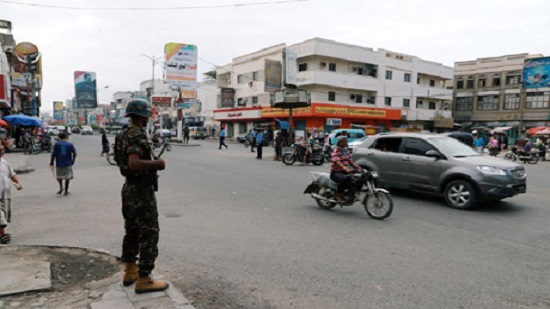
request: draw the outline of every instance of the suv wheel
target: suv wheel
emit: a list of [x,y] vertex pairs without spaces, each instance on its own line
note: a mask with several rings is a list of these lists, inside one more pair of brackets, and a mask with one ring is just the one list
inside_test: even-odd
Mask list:
[[448,206],[453,208],[460,209],[469,209],[474,207],[477,198],[477,194],[474,187],[470,182],[463,180],[455,180],[446,185],[444,195],[445,199]]

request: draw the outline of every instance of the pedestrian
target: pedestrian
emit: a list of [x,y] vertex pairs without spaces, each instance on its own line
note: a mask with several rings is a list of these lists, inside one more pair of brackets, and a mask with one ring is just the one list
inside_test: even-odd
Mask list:
[[262,159],[263,143],[263,133],[260,129],[256,129],[258,130],[258,132],[256,136],[257,151],[257,155],[256,158],[258,159]]
[[485,143],[484,144],[484,139],[478,134],[477,136],[476,134],[476,139],[474,141],[474,145],[476,149],[477,152],[481,155],[483,155],[483,147]]
[[213,137],[215,136],[215,128],[212,128],[211,131],[212,138]]
[[13,169],[9,164],[3,157],[5,150],[4,146],[0,146],[0,188],[1,192],[0,201],[0,244],[9,244],[11,241],[11,234],[6,233],[5,229],[6,229],[8,223],[11,222],[11,188],[12,180],[18,190],[22,190],[22,186],[16,174]]
[[104,154],[108,155],[110,150],[109,141],[105,130],[102,130],[102,149],[101,156],[103,157]]
[[126,178],[121,192],[122,198],[122,212],[124,220],[125,234],[123,239],[121,259],[124,263],[123,286],[129,286],[135,283],[135,293],[139,294],[165,290],[169,287],[167,281],[154,280],[151,276],[158,254],[159,226],[157,205],[155,195],[157,180],[157,171],[166,169],[164,159],[154,159],[152,149],[149,145],[146,132],[144,128],[152,114],[151,108],[145,99],[133,99],[128,102],[126,113],[126,117],[130,117],[131,124],[115,138],[115,158],[121,174]]
[[283,139],[284,139],[281,134],[281,132],[277,132],[275,140],[275,155],[274,160],[276,161],[280,161],[282,158],[282,149]]
[[[72,143],[68,142],[68,135],[64,132],[59,133],[59,141],[55,143],[51,156],[50,165],[52,172],[54,171],[54,159],[55,161],[55,172],[56,178],[59,184],[59,190],[56,194],[62,194],[64,190],[64,195],[66,196],[70,193],[68,192],[70,180],[74,179],[72,166],[75,164],[76,156],[77,156],[76,149]],[[63,180],[66,182],[63,188]]]
[[285,140],[286,144],[286,146],[290,145],[290,142],[288,141],[289,137],[289,126],[288,122],[284,119],[280,120],[276,118],[275,119],[279,124],[281,133]]
[[221,129],[219,133],[219,148],[220,150],[222,146],[225,146],[227,150],[228,146],[225,143],[226,134],[225,127],[221,127]]
[[249,138],[250,142],[251,152],[254,152],[254,148],[256,145],[256,139],[257,135],[254,129],[251,129],[249,133]]
[[186,126],[183,130],[183,142],[187,144],[189,143],[189,138],[190,130],[188,126]]
[[26,154],[30,152],[31,140],[31,135],[28,129],[25,129],[24,132],[23,136],[23,140],[24,154]]

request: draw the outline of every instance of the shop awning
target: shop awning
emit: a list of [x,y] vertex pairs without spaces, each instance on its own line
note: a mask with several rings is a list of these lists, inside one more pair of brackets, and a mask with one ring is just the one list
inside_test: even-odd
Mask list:
[[498,127],[493,129],[492,131],[496,132],[494,133],[500,133],[498,132],[502,133],[513,128],[512,126],[508,126],[506,127]]

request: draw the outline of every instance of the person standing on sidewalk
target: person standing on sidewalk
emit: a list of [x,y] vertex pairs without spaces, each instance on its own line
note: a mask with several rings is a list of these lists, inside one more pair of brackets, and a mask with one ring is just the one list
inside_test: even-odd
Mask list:
[[104,154],[108,155],[110,150],[109,141],[107,137],[106,132],[105,130],[102,130],[102,149],[101,156],[103,157]]
[[256,139],[257,135],[254,129],[252,129],[251,131],[250,129],[249,137],[251,149],[251,152],[254,152],[254,148],[256,145]]
[[483,138],[478,134],[477,136],[476,134],[476,138],[474,141],[474,145],[476,149],[477,152],[481,155],[483,155],[483,147],[485,143]]
[[259,128],[258,131],[256,138],[257,150],[257,159],[262,159],[263,146],[263,142],[264,136],[261,130]]
[[[75,163],[77,154],[76,149],[72,143],[68,142],[68,135],[63,132],[59,134],[59,140],[54,146],[52,151],[50,163],[50,167],[53,173],[54,165],[54,159],[55,161],[55,170],[56,178],[59,184],[59,190],[56,194],[62,194],[64,190],[64,195],[66,196],[70,193],[68,192],[70,180],[74,179],[72,167]],[[63,180],[65,180],[65,185],[63,190]]]
[[144,128],[152,114],[151,108],[145,99],[134,99],[129,101],[126,111],[126,116],[131,118],[130,126],[117,135],[115,142],[115,158],[121,174],[126,178],[121,192],[122,200],[122,211],[125,228],[125,235],[123,239],[121,259],[124,263],[123,286],[129,286],[135,283],[135,292],[139,294],[165,290],[169,287],[167,281],[155,280],[150,276],[155,266],[154,262],[158,255],[159,226],[157,205],[155,195],[157,180],[157,171],[165,169],[165,162],[161,159],[154,159],[152,149],[148,141]]
[[188,144],[189,142],[189,138],[190,130],[188,126],[186,126],[183,130],[183,143]]
[[278,132],[277,132],[275,140],[275,155],[274,160],[277,161],[281,161],[282,157],[282,152],[283,136],[282,136],[280,131]]
[[221,129],[219,133],[219,148],[220,150],[222,146],[225,146],[226,150],[228,147],[225,143],[226,134],[225,127],[221,127]]
[[22,186],[16,174],[13,169],[9,164],[3,157],[5,150],[4,146],[0,146],[0,208],[0,244],[9,244],[11,241],[11,234],[6,233],[5,230],[9,222],[11,222],[11,186],[13,180],[17,189],[21,191]]

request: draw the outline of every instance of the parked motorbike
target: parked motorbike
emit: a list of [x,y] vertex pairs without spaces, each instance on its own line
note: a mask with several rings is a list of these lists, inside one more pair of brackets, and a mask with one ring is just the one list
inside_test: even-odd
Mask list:
[[519,151],[517,146],[514,146],[510,151],[505,154],[504,159],[512,161],[521,161],[524,163],[535,164],[538,162],[539,158],[538,154],[538,150],[533,150],[527,154]]
[[331,162],[331,155],[333,150],[331,146],[329,145],[324,145],[323,147],[323,151],[325,162]]
[[[349,182],[347,187],[342,194],[344,202],[340,202],[336,200],[337,184],[330,179],[330,174],[321,172],[311,172],[313,179],[312,183],[305,189],[304,194],[310,194],[312,198],[316,200],[318,206],[323,209],[333,209],[336,205],[345,206],[351,206],[357,201],[361,201],[368,215],[374,219],[381,220],[390,216],[393,209],[393,201],[391,195],[387,190],[376,187],[376,180],[378,176],[376,172],[363,170],[362,172],[353,174]],[[366,188],[366,194],[362,200],[359,198],[363,188]]]
[[305,148],[297,144],[293,144],[290,151],[285,153],[282,158],[282,162],[287,165],[293,165],[296,161],[304,163],[312,163],[314,165],[318,166],[323,164],[325,159],[324,154],[320,146],[316,146],[312,147],[312,152],[307,154],[306,159],[305,157],[305,162],[303,162],[303,153],[305,150]]
[[48,135],[44,134],[40,139],[40,141],[41,147],[43,151],[51,152],[52,150],[52,144],[51,137]]

